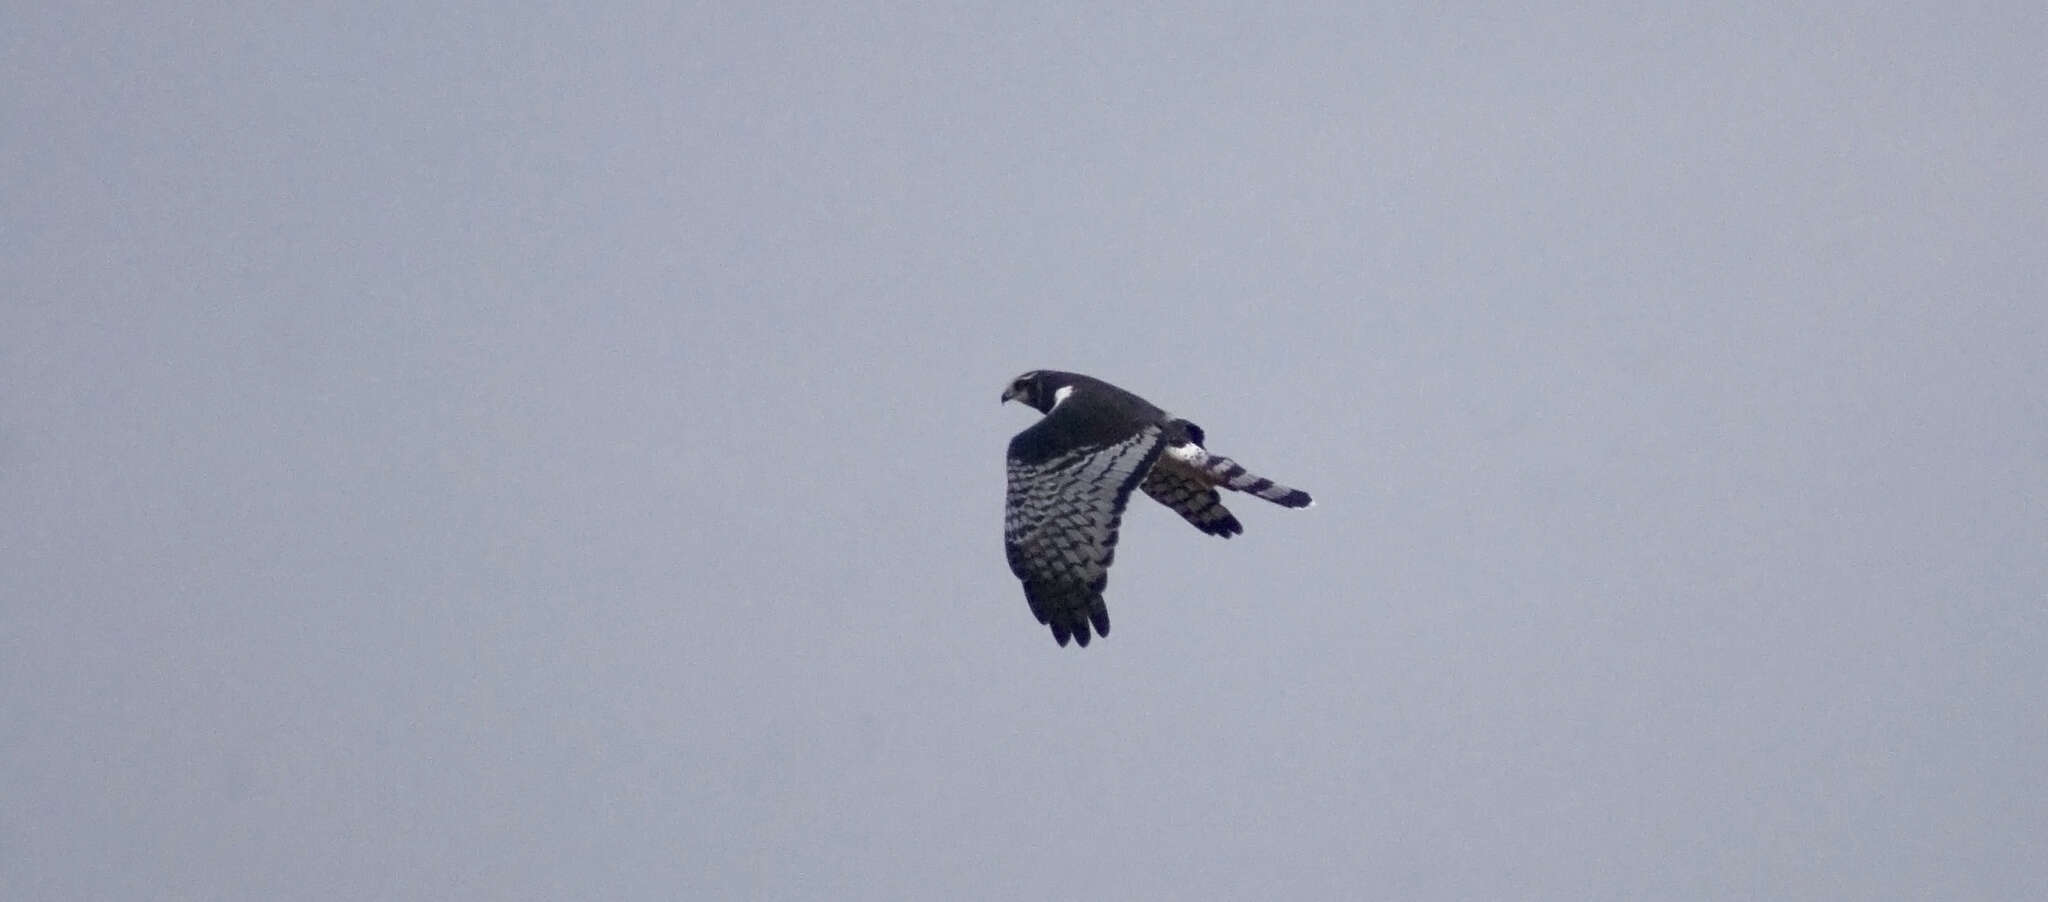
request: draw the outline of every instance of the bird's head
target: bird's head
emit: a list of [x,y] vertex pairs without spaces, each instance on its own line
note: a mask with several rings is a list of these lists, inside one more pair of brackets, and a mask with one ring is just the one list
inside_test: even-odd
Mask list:
[[1020,375],[1013,380],[1002,395],[1002,403],[1017,400],[1044,413],[1049,413],[1053,407],[1071,393],[1077,380],[1073,374],[1057,371],[1033,370]]

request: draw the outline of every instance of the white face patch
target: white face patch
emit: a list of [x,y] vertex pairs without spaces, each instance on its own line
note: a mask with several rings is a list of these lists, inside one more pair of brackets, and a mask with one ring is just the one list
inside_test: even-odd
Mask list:
[[1053,394],[1053,403],[1052,407],[1055,408],[1062,402],[1072,395],[1076,386],[1068,385],[1056,389]]
[[1184,445],[1174,445],[1170,444],[1164,449],[1164,453],[1171,458],[1198,469],[1204,466],[1209,458],[1207,452],[1200,446],[1191,442]]

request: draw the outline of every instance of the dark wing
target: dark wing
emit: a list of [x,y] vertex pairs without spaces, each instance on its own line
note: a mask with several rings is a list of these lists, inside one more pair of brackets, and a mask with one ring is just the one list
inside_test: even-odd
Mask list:
[[1219,493],[1213,486],[1185,473],[1169,467],[1163,461],[1152,468],[1141,484],[1142,490],[1149,496],[1173,510],[1202,532],[1224,538],[1243,533],[1242,524],[1221,504]]
[[1126,437],[1065,448],[1047,447],[1046,434],[1029,430],[1012,444],[1007,470],[1006,551],[1011,570],[1021,580],[1032,612],[1063,647],[1072,636],[1084,647],[1089,643],[1091,623],[1096,634],[1106,635],[1110,627],[1102,593],[1106,585],[1106,572],[1113,560],[1121,519],[1130,493],[1157,460],[1165,441],[1157,425],[1146,425]]

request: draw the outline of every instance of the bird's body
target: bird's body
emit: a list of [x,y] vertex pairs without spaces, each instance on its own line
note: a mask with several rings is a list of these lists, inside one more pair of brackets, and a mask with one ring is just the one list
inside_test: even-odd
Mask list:
[[1063,646],[1072,638],[1085,648],[1092,634],[1106,635],[1110,627],[1102,595],[1128,496],[1136,488],[1167,506],[1203,532],[1225,538],[1243,532],[1241,523],[1221,504],[1218,487],[1245,492],[1286,507],[1312,506],[1310,495],[1251,474],[1235,462],[1206,451],[1203,431],[1192,422],[1174,417],[1136,395],[1090,376],[1041,369],[1020,375],[1004,393],[1003,401],[1020,400],[1046,416],[1014,437],[1009,444],[1005,543],[1010,568],[1022,582],[1031,610]]

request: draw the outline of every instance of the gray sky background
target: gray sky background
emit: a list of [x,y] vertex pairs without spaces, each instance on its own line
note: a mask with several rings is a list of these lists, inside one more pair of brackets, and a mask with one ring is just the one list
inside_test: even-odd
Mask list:
[[[493,4],[15,4],[0,35],[0,216],[0,896],[10,899],[757,898],[2021,899],[2048,895],[2048,85],[2041,4],[1531,10],[1462,4],[1275,9],[1266,4],[604,7]],[[1032,619],[1000,553],[1003,444],[1035,415],[996,401],[1011,376],[1038,366],[1102,375],[1206,426],[1212,446],[1319,497],[1306,513],[1237,501],[1248,534],[1219,543],[1146,502],[1133,507],[1109,590],[1116,632],[1088,650],[1060,649]]]

